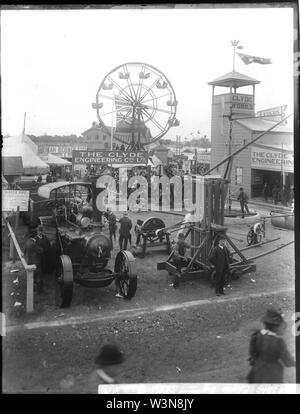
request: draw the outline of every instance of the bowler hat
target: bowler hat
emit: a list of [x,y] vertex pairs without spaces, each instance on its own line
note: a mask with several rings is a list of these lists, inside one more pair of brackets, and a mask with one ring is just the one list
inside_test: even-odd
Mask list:
[[267,308],[266,314],[261,318],[262,322],[268,324],[278,326],[283,325],[281,324],[286,325],[286,323],[283,318],[281,312],[273,307],[268,309]]
[[125,358],[124,359],[124,354],[120,351],[117,345],[111,344],[105,344],[101,349],[99,354],[95,360],[95,363],[101,365],[108,365],[119,364],[123,362]]

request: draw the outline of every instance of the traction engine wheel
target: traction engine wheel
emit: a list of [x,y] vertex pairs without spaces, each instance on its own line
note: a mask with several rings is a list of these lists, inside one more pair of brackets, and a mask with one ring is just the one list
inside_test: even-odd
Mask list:
[[135,261],[134,257],[131,252],[125,250],[121,250],[117,255],[115,261],[115,265],[114,270],[117,275],[115,279],[116,287],[120,294],[121,294],[127,299],[131,299],[135,295],[137,287],[137,277],[135,265]]
[[57,288],[56,297],[58,303],[61,308],[65,308],[70,306],[72,300],[73,292],[73,272],[72,263],[70,257],[66,255],[60,255],[59,259],[55,273],[56,275]]

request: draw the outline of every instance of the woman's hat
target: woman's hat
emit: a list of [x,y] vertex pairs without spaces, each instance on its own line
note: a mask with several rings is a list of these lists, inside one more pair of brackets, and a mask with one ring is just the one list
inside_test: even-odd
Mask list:
[[284,320],[280,311],[274,308],[271,308],[267,309],[266,313],[261,319],[263,323],[266,323],[272,325],[279,326],[283,324],[285,325],[286,323]]
[[119,364],[123,362],[125,358],[124,359],[124,354],[120,351],[117,345],[111,344],[105,344],[101,349],[99,354],[95,360],[95,363],[101,365],[108,365]]

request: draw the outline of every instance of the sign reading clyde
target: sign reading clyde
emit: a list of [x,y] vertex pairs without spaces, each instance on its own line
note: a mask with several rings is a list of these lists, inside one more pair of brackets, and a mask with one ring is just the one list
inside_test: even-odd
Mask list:
[[109,150],[91,151],[87,151],[73,150],[72,154],[73,160],[73,164],[126,164],[147,164],[148,160],[148,153],[145,151],[131,151]]

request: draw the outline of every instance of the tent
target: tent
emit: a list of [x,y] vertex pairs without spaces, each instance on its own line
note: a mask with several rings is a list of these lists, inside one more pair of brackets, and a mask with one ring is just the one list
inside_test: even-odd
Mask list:
[[23,174],[34,175],[40,173],[45,173],[49,171],[49,166],[37,156],[37,146],[31,141],[29,137],[23,133],[16,136],[5,138],[3,140],[3,144],[2,157],[21,157],[23,165]]
[[46,155],[40,155],[40,157],[43,161],[49,165],[60,166],[71,166],[72,164],[73,163],[69,161],[52,154],[48,154]]
[[163,164],[163,162],[155,155],[153,155],[152,158],[152,162],[154,165],[156,167]]

